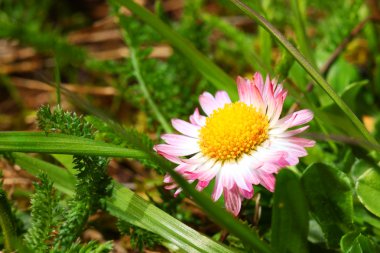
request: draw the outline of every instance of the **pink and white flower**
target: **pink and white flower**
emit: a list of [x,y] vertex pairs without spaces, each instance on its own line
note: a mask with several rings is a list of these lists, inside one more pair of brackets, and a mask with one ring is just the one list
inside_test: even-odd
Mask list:
[[[190,182],[198,181],[196,187],[201,192],[215,177],[215,183],[212,195],[214,201],[218,200],[223,193],[227,210],[237,216],[240,211],[243,198],[249,199],[253,197],[253,185],[261,184],[270,191],[274,191],[275,181],[274,174],[284,167],[294,165],[299,162],[299,158],[308,155],[304,147],[311,147],[316,143],[312,140],[306,139],[294,136],[306,130],[308,126],[293,128],[308,123],[313,117],[313,113],[309,110],[300,110],[280,118],[284,101],[288,92],[279,84],[268,77],[264,81],[260,73],[256,73],[251,80],[238,77],[237,82],[239,101],[233,103],[225,91],[218,91],[214,96],[205,91],[199,98],[200,104],[206,116],[201,115],[197,107],[188,122],[180,119],[172,119],[172,125],[180,134],[165,134],[160,137],[167,143],[155,145],[155,150],[167,159],[177,164],[175,170]],[[180,194],[181,189],[168,174],[164,179],[167,189],[173,189],[178,188],[174,195]]]

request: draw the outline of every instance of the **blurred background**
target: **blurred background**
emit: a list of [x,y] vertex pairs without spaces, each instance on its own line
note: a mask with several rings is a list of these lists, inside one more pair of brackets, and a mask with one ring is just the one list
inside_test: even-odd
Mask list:
[[[146,133],[156,142],[163,129],[152,113],[136,76],[136,69],[131,60],[131,54],[137,59],[139,72],[143,77],[151,97],[167,120],[174,118],[186,118],[198,105],[198,95],[204,91],[214,92],[218,89],[198,71],[188,59],[170,45],[166,39],[126,8],[117,8],[113,1],[91,0],[70,0],[64,1],[42,0],[0,0],[0,131],[17,130],[36,130],[36,110],[43,104],[57,105],[56,83],[60,83],[62,91],[61,104],[65,110],[75,111],[81,114],[104,113],[121,124]],[[288,113],[304,106],[310,108],[320,117],[312,126],[311,137],[321,139],[322,143],[313,148],[299,167],[303,168],[315,161],[336,162],[346,149],[340,149],[344,144],[323,142],[327,134],[338,134],[344,142],[358,135],[323,91],[316,87],[304,71],[275,41],[272,37],[227,0],[137,0],[138,4],[146,7],[233,78],[239,75],[249,77],[256,71],[278,78],[290,92],[285,107]],[[260,1],[246,1],[249,6],[258,11],[286,36],[325,77],[335,90],[363,121],[368,130],[380,138],[380,35],[380,4],[377,0],[297,1],[264,0]],[[171,193],[162,189],[162,174],[135,162],[121,159],[112,159],[109,170],[113,177],[169,213],[201,232],[237,247],[241,243],[211,222],[193,202],[183,196],[173,200]],[[133,252],[139,240],[130,236],[120,236],[112,217],[104,213],[99,213],[90,218],[90,228],[83,233],[83,239],[109,240],[117,240],[116,252]],[[3,185],[22,213],[28,210],[33,178],[15,166],[2,161],[0,165],[4,178]],[[261,224],[260,229],[263,234],[270,227],[270,214],[254,209],[260,195],[253,201],[245,203],[246,210],[240,217],[254,225]],[[145,252],[168,252],[152,237],[151,241],[140,242]],[[261,207],[264,211],[270,207],[270,194],[262,189]],[[27,216],[20,214],[27,224]],[[331,124],[323,124],[326,119]]]

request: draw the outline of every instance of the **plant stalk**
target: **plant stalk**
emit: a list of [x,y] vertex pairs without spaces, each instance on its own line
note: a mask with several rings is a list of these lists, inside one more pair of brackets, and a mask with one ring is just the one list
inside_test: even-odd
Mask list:
[[140,88],[144,96],[157,119],[165,131],[165,132],[170,133],[172,132],[172,129],[170,125],[161,112],[153,100],[147,88],[147,86],[141,72],[140,64],[137,55],[136,50],[130,37],[128,33],[126,31],[126,34],[125,39],[126,39],[129,46],[130,57],[134,71],[135,76],[140,86]]
[[0,225],[3,233],[4,241],[5,252],[11,252],[15,250],[16,250],[16,244],[15,246],[16,238],[16,230],[14,224],[10,206],[4,190],[0,189]]

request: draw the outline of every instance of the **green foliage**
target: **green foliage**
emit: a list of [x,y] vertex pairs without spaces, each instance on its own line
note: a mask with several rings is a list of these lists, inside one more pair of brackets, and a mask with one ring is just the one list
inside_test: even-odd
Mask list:
[[[350,32],[356,24],[358,24],[360,20],[360,10],[363,6],[363,0],[352,0],[348,1],[326,1],[310,2],[310,6],[316,7],[316,10],[325,10],[327,9],[334,10],[333,15],[328,16],[325,18],[319,20],[318,30],[318,34],[317,34],[320,39],[321,43],[320,47],[330,52],[334,50],[343,40]],[[340,29],[336,29],[337,26]]]
[[[103,120],[94,116],[90,116],[86,119],[98,130],[96,133],[96,138],[108,142],[112,143],[119,146],[133,149],[140,150],[146,153],[151,153],[153,149],[153,143],[151,139],[145,134],[138,131],[134,128],[128,127],[123,127],[115,123],[108,120]],[[148,167],[155,169],[161,174],[165,173],[157,164],[153,162],[149,159],[144,159],[142,158],[138,160]]]
[[357,232],[351,232],[342,237],[340,244],[343,253],[374,253],[378,251],[379,249],[375,247],[373,241],[369,238]]
[[[75,155],[73,159],[74,167],[76,174],[77,181],[74,199],[69,202],[69,209],[65,214],[64,222],[57,231],[59,231],[54,243],[55,249],[67,250],[71,244],[75,241],[84,227],[90,214],[101,208],[103,199],[111,194],[112,190],[111,178],[107,174],[108,159],[100,156],[91,156]],[[49,106],[43,106],[38,113],[39,127],[47,133],[52,132],[60,132],[65,134],[94,139],[93,128],[91,124],[85,121],[82,117],[78,117],[75,113],[64,112],[59,107],[51,113]]]
[[279,253],[291,252],[296,253],[308,252],[307,239],[309,220],[307,201],[301,185],[300,180],[291,170],[283,170],[277,175],[276,190],[274,195],[272,217],[272,232],[271,237],[272,247]]
[[38,125],[40,129],[44,130],[47,134],[50,132],[55,132],[62,133],[75,136],[93,139],[93,133],[94,129],[92,128],[91,124],[83,120],[82,116],[77,116],[76,113],[65,112],[60,108],[58,108],[52,112],[49,105],[46,105],[41,107],[37,113],[38,121]]
[[[154,232],[160,235],[168,241],[187,252],[195,251],[206,252],[224,252],[229,253],[233,251],[227,247],[214,241],[179,221],[150,203],[120,184],[116,183],[111,198],[107,199],[107,211],[112,215],[134,225]],[[71,175],[57,166],[37,158],[21,153],[13,153],[15,162],[31,174],[36,175],[40,174],[41,170],[47,173],[49,177],[54,183],[56,188],[70,196],[73,196],[75,187],[73,183],[73,179]]]
[[362,174],[359,178],[356,185],[356,189],[359,199],[368,210],[380,218],[380,207],[379,203],[378,198],[380,191],[380,174],[378,169],[370,169]]
[[5,192],[2,188],[2,184],[1,183],[0,194],[0,227],[3,235],[4,245],[5,252],[10,252],[14,251],[17,247],[17,240],[18,242],[16,231],[16,225],[15,220],[12,213],[10,204]]
[[[374,1],[352,0],[327,1],[281,0],[243,1],[256,12],[239,5],[261,25],[241,15],[240,10],[230,1],[240,4],[238,0],[201,1],[183,1],[183,6],[171,5],[177,1],[155,1],[155,14],[151,13],[153,2],[148,0],[144,8],[129,0],[109,0],[111,16],[116,17],[130,55],[124,59],[101,61],[94,59],[81,47],[71,45],[63,34],[86,23],[95,23],[82,13],[77,16],[82,1],[75,4],[75,11],[70,9],[70,1],[2,0],[0,4],[0,38],[17,42],[58,61],[63,80],[76,76],[113,86],[117,90],[107,113],[123,112],[123,125],[138,125],[139,129],[147,129],[148,133],[142,133],[131,127],[125,127],[99,116],[91,104],[84,106],[89,113],[97,115],[85,118],[58,108],[52,111],[47,105],[38,111],[39,127],[47,133],[0,132],[0,149],[10,162],[15,157],[21,166],[36,176],[43,167],[57,189],[72,197],[60,207],[51,182],[43,176],[32,199],[31,226],[25,236],[26,252],[109,252],[112,247],[111,243],[99,244],[92,241],[85,245],[76,241],[91,214],[101,207],[125,222],[118,227],[131,237],[132,246],[139,250],[157,246],[172,244],[184,251],[229,252],[228,248],[200,234],[196,230],[218,239],[236,249],[241,249],[244,241],[245,250],[289,252],[320,252],[368,253],[379,252],[380,217],[378,156],[372,151],[379,151],[380,147],[372,137],[380,138],[380,104],[377,99],[379,92],[380,69],[377,21],[368,20],[362,32],[355,34],[354,39],[332,64],[328,72],[319,73],[318,67],[323,66],[337,48],[360,22],[377,13],[378,9],[370,5]],[[233,80],[236,75],[249,75],[257,70],[282,80],[292,99],[286,101],[284,111],[294,111],[299,107],[312,109],[316,118],[312,123],[308,138],[321,140],[298,165],[278,173],[275,195],[255,185],[255,199],[245,201],[239,218],[244,220],[244,226],[220,210],[201,194],[193,191],[193,185],[182,184],[184,189],[211,219],[228,228],[222,231],[195,208],[184,208],[185,193],[175,199],[161,187],[146,201],[120,184],[112,183],[106,172],[108,159],[97,155],[134,158],[146,167],[155,169],[161,174],[172,171],[172,165],[168,165],[153,152],[153,143],[149,136],[171,131],[169,122],[171,118],[187,118],[199,104],[198,97],[204,90],[214,93],[216,89],[227,89],[231,96],[237,98]],[[65,171],[54,165],[16,152],[62,153],[74,155],[74,169]],[[11,82],[13,75],[0,80],[20,108],[24,105]],[[159,45],[172,46],[173,52],[159,60],[150,55]],[[136,115],[146,117],[148,122],[136,122]],[[122,5],[128,7],[132,14],[124,16]],[[82,107],[84,100],[81,96],[74,104]],[[117,184],[110,200],[112,184]],[[35,76],[20,72],[21,77]],[[274,39],[280,40],[280,46],[274,43]],[[205,192],[212,191],[212,184]],[[179,221],[196,228],[192,229]],[[63,86],[62,93],[68,94]]]
[[[236,57],[241,57],[249,64],[251,68],[261,72],[262,73],[271,73],[267,66],[265,65],[263,61],[254,50],[253,45],[254,41],[252,37],[241,31],[231,24],[220,18],[216,16],[210,15],[205,13],[200,17],[213,29],[217,29],[223,32],[227,38],[222,38],[218,41],[218,45],[220,49],[216,54],[218,57],[223,58],[225,62],[227,58],[230,59],[230,67],[233,68],[239,67],[235,61]],[[238,75],[244,73],[245,69],[241,66],[235,70]],[[231,47],[231,43],[228,42],[231,40],[234,42],[234,47]],[[244,66],[246,64],[241,64]],[[220,56],[217,54],[221,54]]]
[[73,200],[69,205],[69,210],[65,214],[65,219],[63,223],[59,229],[59,233],[55,239],[54,248],[58,250],[67,250],[80,234],[85,226],[88,218],[91,213],[90,211],[91,207],[88,202],[84,200]]
[[[90,241],[90,242],[84,245],[76,243],[72,244],[66,251],[65,249],[65,253],[108,253],[112,251],[113,247],[113,246],[112,242],[108,242],[100,244],[98,242],[94,241]],[[53,250],[48,253],[59,253],[63,251],[60,251]]]
[[33,0],[28,2],[24,0],[15,2],[11,0],[5,0],[0,2],[0,25],[2,28],[0,31],[0,38],[8,38],[17,39],[21,44],[33,46],[37,51],[50,55],[54,54],[65,65],[73,63],[79,64],[85,61],[87,54],[83,49],[70,45],[67,41],[58,31],[54,30],[50,27],[46,27],[46,19],[51,10],[54,5],[54,1],[47,0],[37,1]]
[[337,169],[324,164],[313,164],[306,170],[302,176],[302,184],[312,213],[321,226],[330,247],[337,247],[340,239],[352,226],[353,220],[353,207],[352,188],[349,179],[346,174]]
[[59,203],[60,196],[58,195],[53,187],[53,183],[49,180],[46,174],[39,175],[40,183],[34,183],[36,193],[31,197],[31,226],[25,235],[25,243],[27,247],[35,252],[48,252],[52,244],[57,226],[62,220],[61,214],[63,210]]
[[156,245],[162,244],[161,243],[163,238],[151,232],[146,230],[130,224],[121,220],[119,220],[117,224],[117,226],[121,234],[127,235],[130,236],[130,241],[132,248],[137,249],[141,252],[144,248],[152,248]]
[[[151,100],[155,103],[161,101],[159,109],[163,116],[166,120],[191,114],[198,102],[198,95],[205,90],[210,90],[210,84],[195,71],[190,62],[185,60],[181,56],[176,53],[172,54],[166,61],[150,58],[149,55],[154,47],[146,43],[161,43],[162,40],[158,33],[147,26],[133,16],[129,17],[118,15],[119,21],[124,33],[124,38],[127,44],[131,49],[138,64],[138,69],[135,63],[133,71],[134,75],[124,76],[130,84],[128,87],[120,86],[118,87],[124,95],[125,99],[137,106],[141,109],[145,111],[148,118],[148,125],[151,126],[153,121],[157,122],[156,113],[150,105],[149,100]],[[194,22],[188,22],[179,28],[187,36],[194,36],[203,37],[196,40],[200,48],[202,48],[202,43],[207,37],[203,30],[201,34],[197,33],[201,26],[194,26]],[[141,78],[146,86],[146,92],[141,84]]]

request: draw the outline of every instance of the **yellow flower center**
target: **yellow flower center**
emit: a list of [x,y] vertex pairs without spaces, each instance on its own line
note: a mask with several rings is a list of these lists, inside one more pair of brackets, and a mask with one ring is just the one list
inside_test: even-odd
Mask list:
[[215,110],[206,120],[205,126],[200,129],[200,139],[199,143],[202,153],[207,156],[222,161],[230,160],[239,158],[244,154],[248,154],[268,138],[268,129],[269,123],[266,115],[257,111],[254,107],[241,102],[234,102],[236,103],[227,104],[222,108]]

